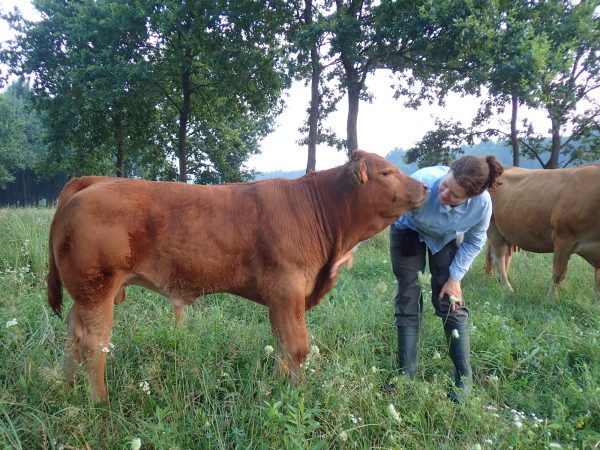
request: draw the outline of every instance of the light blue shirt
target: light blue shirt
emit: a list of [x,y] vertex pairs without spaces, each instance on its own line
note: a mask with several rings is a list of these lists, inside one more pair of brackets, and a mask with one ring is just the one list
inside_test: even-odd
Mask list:
[[455,280],[460,281],[484,246],[487,237],[486,233],[492,213],[492,205],[489,193],[485,191],[481,194],[471,198],[457,206],[442,205],[439,200],[439,185],[450,169],[445,166],[437,166],[420,169],[410,176],[427,185],[429,189],[428,198],[421,208],[404,213],[394,224],[397,228],[404,229],[409,228],[418,232],[421,241],[425,242],[432,254],[439,252],[443,247],[458,236],[464,233],[464,239],[457,251],[449,269],[450,277]]

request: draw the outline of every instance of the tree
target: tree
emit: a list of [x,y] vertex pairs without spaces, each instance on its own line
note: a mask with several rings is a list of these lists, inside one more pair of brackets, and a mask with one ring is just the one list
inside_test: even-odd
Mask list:
[[[234,178],[244,178],[240,162],[259,149],[247,144],[265,135],[271,127],[273,118],[280,110],[279,95],[288,82],[285,76],[279,36],[281,32],[277,9],[278,3],[266,4],[250,1],[195,1],[188,0],[156,3],[150,16],[150,28],[152,33],[150,58],[155,69],[155,83],[165,100],[159,105],[164,114],[161,140],[179,161],[179,181],[187,181],[190,162],[197,180],[212,178],[205,171],[209,172],[218,167],[229,172],[235,167],[237,171]],[[242,124],[247,125],[249,120],[255,126],[242,126],[244,137],[238,127]],[[218,146],[209,149],[209,141]]]
[[[555,168],[559,166],[559,154],[567,154],[567,164],[576,161],[587,161],[596,159],[600,154],[598,135],[600,131],[600,102],[590,95],[600,88],[600,17],[596,14],[597,2],[586,0],[576,3],[553,0],[539,5],[535,19],[541,32],[548,34],[552,50],[547,70],[536,99],[547,110],[551,125],[551,137],[550,156],[547,162],[541,162],[540,152],[533,148],[528,148],[529,154],[539,160],[545,168]],[[584,110],[578,109],[579,104],[587,102],[589,106]],[[563,138],[568,124],[572,129],[568,137]],[[588,149],[583,148],[587,143]]]
[[26,21],[18,14],[9,14],[8,21],[20,33],[9,49],[3,53],[3,59],[9,61],[15,73],[22,75],[33,75],[33,88],[37,107],[47,112],[45,116],[54,148],[63,152],[70,148],[79,158],[65,158],[72,163],[68,170],[75,175],[88,173],[107,173],[95,164],[101,161],[110,162],[116,175],[123,176],[132,171],[127,162],[131,156],[149,145],[149,131],[153,126],[153,100],[149,97],[148,80],[149,66],[141,50],[147,41],[146,16],[139,2],[124,3],[112,0],[95,1],[87,0],[80,2],[67,2],[49,1],[35,3],[43,18],[37,22]]
[[290,22],[288,37],[291,46],[294,50],[290,51],[290,65],[293,78],[304,80],[306,84],[310,84],[310,98],[306,121],[298,130],[305,135],[298,141],[298,145],[307,145],[307,162],[306,173],[316,170],[316,153],[317,145],[324,143],[339,150],[345,146],[345,142],[337,136],[333,129],[324,127],[324,121],[331,112],[335,111],[342,96],[339,90],[334,89],[326,82],[333,78],[334,74],[331,69],[337,61],[327,59],[324,49],[328,46],[328,28],[324,14],[326,2],[308,0],[293,3],[292,12],[294,16]]
[[[463,93],[483,93],[487,96],[471,128],[456,127],[452,124],[444,123],[445,129],[439,130],[438,137],[444,135],[453,141],[471,139],[475,136],[486,138],[505,136],[512,146],[514,165],[518,165],[520,154],[538,160],[544,168],[559,167],[559,155],[564,154],[563,165],[593,160],[600,156],[597,143],[599,106],[590,94],[599,87],[598,65],[599,41],[598,17],[594,17],[594,2],[584,1],[576,4],[562,1],[540,2],[499,2],[486,2],[486,7],[475,11],[470,15],[453,18],[452,42],[447,40],[447,45],[454,53],[453,69],[441,71],[434,85],[442,92],[450,90]],[[518,130],[517,111],[522,104],[534,109],[542,107],[548,111],[551,127],[550,140],[547,135],[535,133],[526,118],[523,122],[524,131]],[[502,112],[508,104],[511,109],[510,130],[489,126],[486,121]],[[417,146],[421,152],[431,136],[426,136]],[[579,106],[586,101],[589,106],[584,110]],[[451,135],[452,128],[463,135]],[[549,155],[547,161],[542,160],[547,151]],[[567,138],[568,124],[572,130]]]
[[13,173],[19,164],[19,155],[23,150],[26,143],[25,124],[20,116],[17,103],[14,98],[3,93],[0,97],[0,188],[5,188],[7,184],[15,180]]
[[43,198],[49,203],[53,202],[62,187],[62,174],[50,174],[47,169],[48,147],[46,143],[46,130],[43,124],[42,117],[34,110],[31,91],[23,79],[18,79],[9,86],[4,93],[0,94],[0,205],[38,205]]

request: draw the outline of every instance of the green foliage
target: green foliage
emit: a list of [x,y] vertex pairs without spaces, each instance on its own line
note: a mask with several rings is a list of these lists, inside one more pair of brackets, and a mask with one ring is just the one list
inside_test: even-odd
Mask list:
[[[158,295],[141,288],[129,286],[125,303],[116,307],[111,351],[107,363],[107,380],[111,398],[109,405],[95,404],[90,398],[84,374],[80,370],[73,390],[67,389],[61,369],[67,323],[51,315],[45,299],[46,235],[52,211],[1,209],[0,214],[0,368],[0,448],[129,448],[133,438],[140,438],[143,448],[474,448],[548,448],[552,442],[566,448],[593,448],[600,439],[600,306],[593,288],[593,269],[579,257],[573,257],[558,302],[544,297],[551,282],[551,256],[519,252],[514,256],[510,274],[515,294],[506,296],[496,279],[484,276],[482,259],[478,258],[462,284],[471,313],[472,357],[476,392],[466,404],[456,406],[446,398],[452,371],[440,322],[426,299],[420,352],[421,364],[418,380],[395,378],[396,341],[393,314],[394,281],[389,260],[387,230],[360,245],[355,255],[355,266],[349,271],[343,269],[336,286],[318,306],[306,314],[312,349],[306,369],[306,382],[296,389],[276,372],[277,357],[264,348],[275,345],[265,307],[228,295],[206,295],[189,308],[185,328],[175,328],[171,306]],[[426,298],[431,293],[426,274],[422,278]],[[394,392],[382,388],[389,380],[397,382]],[[398,412],[400,423],[390,416],[389,404]]]
[[423,138],[412,148],[407,151],[404,156],[404,162],[408,164],[416,163],[420,168],[429,166],[444,165],[448,165],[460,155],[464,152],[461,146],[465,132],[464,128],[459,123],[450,121],[443,122],[436,118],[436,123],[437,129],[427,132]]
[[31,93],[23,79],[19,79],[11,84],[6,91],[0,94],[0,188],[5,188],[7,183],[13,181],[18,170],[26,169],[39,169],[47,151],[44,141],[44,135],[40,115],[33,111]]
[[55,162],[70,175],[101,174],[124,176],[140,175],[168,179],[173,179],[173,156],[180,159],[180,179],[187,181],[187,165],[191,165],[196,182],[238,181],[253,176],[243,165],[250,155],[258,151],[258,140],[271,129],[273,117],[280,111],[279,94],[287,84],[280,42],[279,1],[270,6],[255,2],[124,2],[111,0],[91,1],[79,2],[48,1],[35,3],[42,19],[30,23],[17,14],[9,14],[4,17],[19,34],[0,54],[0,60],[10,64],[12,73],[32,76],[37,108],[44,111]]

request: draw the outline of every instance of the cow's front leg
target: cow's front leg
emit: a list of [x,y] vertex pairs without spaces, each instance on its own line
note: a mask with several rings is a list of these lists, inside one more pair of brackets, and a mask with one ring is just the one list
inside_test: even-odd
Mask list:
[[282,298],[277,304],[270,306],[270,312],[269,316],[273,332],[278,341],[279,346],[282,359],[280,362],[280,368],[282,372],[291,376],[292,380],[295,385],[302,383],[303,379],[300,367],[305,361],[308,350],[308,336],[304,314],[304,298],[297,297],[292,302]]

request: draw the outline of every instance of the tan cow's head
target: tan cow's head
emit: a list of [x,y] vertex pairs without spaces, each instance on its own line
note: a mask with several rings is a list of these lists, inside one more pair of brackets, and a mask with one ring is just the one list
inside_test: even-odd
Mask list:
[[422,183],[404,174],[393,164],[376,154],[358,150],[354,150],[348,165],[351,177],[360,195],[363,194],[369,196],[369,204],[381,217],[396,219],[408,210],[419,208],[425,201],[427,197],[427,187]]

